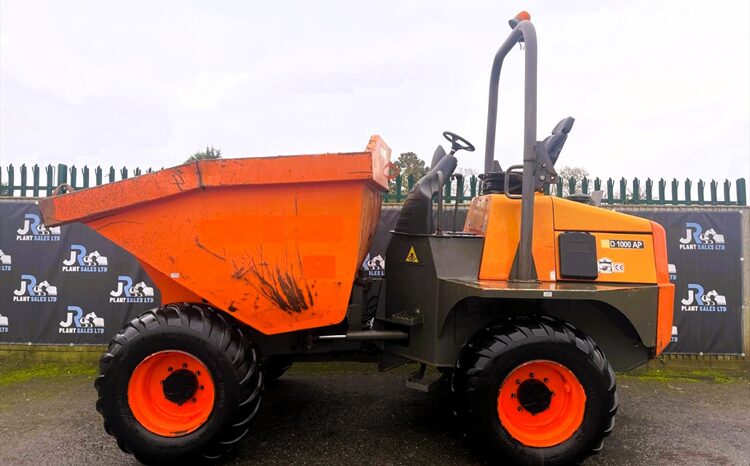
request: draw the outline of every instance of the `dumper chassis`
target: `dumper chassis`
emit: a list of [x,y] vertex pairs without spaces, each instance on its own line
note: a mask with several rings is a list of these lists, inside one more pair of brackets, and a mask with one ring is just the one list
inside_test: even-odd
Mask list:
[[[555,164],[575,120],[565,117],[545,140],[538,141],[536,125],[537,41],[528,13],[523,12],[510,21],[512,31],[495,56],[491,72],[485,157],[480,195],[473,199],[461,231],[448,231],[442,191],[457,167],[456,152],[476,150],[465,138],[446,131],[450,152],[438,145],[427,174],[415,184],[402,207],[386,253],[387,277],[369,278],[357,272],[378,224],[381,198],[393,173],[389,147],[375,135],[364,152],[195,162],[103,186],[53,196],[39,202],[46,226],[81,221],[133,254],[161,291],[163,305],[132,320],[111,341],[95,383],[104,427],[122,449],[146,464],[180,464],[214,460],[225,455],[249,433],[267,381],[281,377],[294,361],[351,360],[376,362],[381,371],[416,362],[419,369],[405,381],[407,386],[425,391],[447,386],[453,394],[455,411],[466,429],[496,460],[526,464],[567,464],[580,461],[602,448],[603,439],[612,431],[618,405],[614,369],[626,370],[658,355],[670,340],[674,289],[668,280],[665,233],[657,223],[598,208],[591,199],[568,200],[541,194],[556,179]],[[500,70],[507,54],[519,43],[524,44],[525,93],[523,164],[502,169],[494,157]],[[428,367],[438,368],[440,377],[431,375]]]

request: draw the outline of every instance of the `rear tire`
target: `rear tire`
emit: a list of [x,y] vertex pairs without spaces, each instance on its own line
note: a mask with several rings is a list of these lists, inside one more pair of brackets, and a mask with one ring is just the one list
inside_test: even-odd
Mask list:
[[525,317],[511,320],[481,332],[472,339],[462,352],[453,375],[452,384],[457,413],[465,422],[470,438],[477,438],[498,457],[520,464],[553,465],[581,462],[601,449],[604,438],[612,431],[618,404],[614,372],[602,352],[592,339],[571,325],[546,317]]
[[100,360],[100,373],[95,383],[98,394],[97,409],[103,417],[105,430],[116,439],[121,449],[146,464],[193,463],[221,458],[248,434],[250,423],[258,411],[264,383],[257,350],[240,329],[208,305],[183,303],[167,305],[151,310],[132,320],[111,342],[107,351]]

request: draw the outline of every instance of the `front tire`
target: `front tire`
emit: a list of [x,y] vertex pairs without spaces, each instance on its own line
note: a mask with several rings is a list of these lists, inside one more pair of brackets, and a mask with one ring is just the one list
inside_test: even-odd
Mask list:
[[208,305],[182,303],[168,305],[149,311],[134,319],[112,340],[107,352],[100,359],[100,373],[95,384],[98,394],[97,409],[103,417],[105,430],[116,439],[119,446],[145,464],[193,463],[220,458],[246,436],[251,422],[258,410],[264,383],[257,350],[240,329]]
[[452,386],[457,405],[457,413],[463,418],[472,437],[480,438],[499,457],[521,464],[553,465],[580,462],[601,449],[604,438],[612,431],[618,404],[614,372],[602,352],[592,339],[571,325],[546,317],[525,317],[505,322],[482,332],[472,339],[462,352],[453,375]]

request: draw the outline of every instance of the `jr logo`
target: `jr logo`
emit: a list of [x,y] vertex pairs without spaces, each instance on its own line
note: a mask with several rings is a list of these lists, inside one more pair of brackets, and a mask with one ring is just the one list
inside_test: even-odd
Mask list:
[[717,233],[715,229],[711,228],[704,232],[700,224],[687,221],[686,226],[685,236],[679,239],[680,244],[679,247],[680,250],[725,250],[725,242],[724,235]]
[[52,285],[45,280],[37,284],[37,280],[35,276],[28,274],[22,274],[19,289],[13,291],[14,295],[12,301],[15,302],[57,302],[57,287]]
[[153,287],[147,286],[145,282],[142,281],[133,286],[133,279],[129,276],[120,275],[122,276],[118,276],[118,281],[116,289],[110,292],[110,303],[154,303],[154,291]]
[[62,272],[106,272],[108,268],[108,261],[106,256],[102,256],[97,250],[88,254],[85,246],[78,244],[72,244],[70,248],[70,253],[68,258],[63,261]]
[[706,293],[703,287],[699,284],[689,284],[686,298],[681,299],[681,310],[687,312],[727,312],[726,297],[720,294],[715,290]]
[[60,227],[56,227],[46,228],[37,214],[25,214],[22,226],[16,230],[17,234],[16,239],[18,241],[60,241]]
[[89,313],[84,316],[83,311],[79,306],[68,306],[67,309],[66,319],[59,322],[59,333],[99,334],[104,333],[104,319],[96,316],[93,312]]

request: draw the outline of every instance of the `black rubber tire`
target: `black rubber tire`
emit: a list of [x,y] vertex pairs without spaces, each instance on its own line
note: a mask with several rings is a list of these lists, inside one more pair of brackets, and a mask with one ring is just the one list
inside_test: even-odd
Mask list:
[[[96,406],[103,418],[105,430],[116,439],[121,449],[146,464],[195,464],[217,459],[225,455],[248,434],[250,424],[259,409],[264,383],[257,350],[240,329],[208,305],[181,303],[167,305],[148,311],[130,322],[112,340],[107,351],[100,359],[100,373],[95,382],[98,395]],[[215,386],[215,399],[213,412],[203,425],[189,434],[177,437],[160,436],[147,430],[135,419],[128,404],[127,387],[132,372],[141,361],[150,355],[163,350],[180,350],[191,354],[201,360],[211,373]]]
[[[600,450],[604,439],[612,431],[618,404],[614,372],[603,353],[591,338],[569,324],[546,317],[520,317],[489,328],[476,335],[462,351],[451,384],[456,409],[469,438],[479,440],[484,448],[489,446],[494,458],[517,464],[552,465],[579,463]],[[571,370],[583,386],[586,394],[585,410],[582,425],[571,438],[555,446],[540,448],[525,446],[513,438],[502,426],[497,411],[497,399],[500,386],[510,372],[522,363],[539,359],[555,361]]]
[[276,380],[285,374],[290,369],[294,362],[291,357],[283,356],[268,356],[263,362],[264,376],[266,383]]

